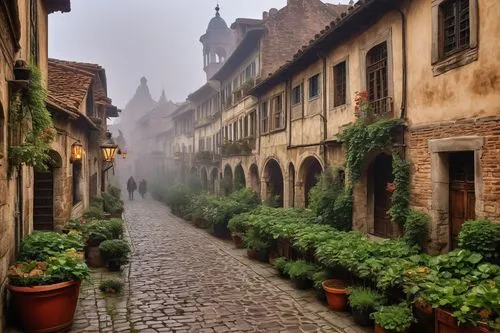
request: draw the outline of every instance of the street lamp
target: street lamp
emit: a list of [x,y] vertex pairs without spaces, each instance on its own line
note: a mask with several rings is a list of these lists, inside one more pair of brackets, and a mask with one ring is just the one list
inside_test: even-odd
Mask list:
[[104,160],[106,162],[113,162],[115,157],[116,152],[118,148],[118,145],[116,145],[111,137],[113,135],[109,132],[106,132],[106,140],[100,147],[102,151]]
[[83,146],[78,142],[76,142],[72,145],[71,150],[71,162],[74,162],[81,161],[83,157]]

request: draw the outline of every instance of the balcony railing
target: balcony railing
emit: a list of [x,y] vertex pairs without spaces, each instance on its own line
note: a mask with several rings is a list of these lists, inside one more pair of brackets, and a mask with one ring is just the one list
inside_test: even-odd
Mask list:
[[379,116],[391,116],[393,113],[393,101],[392,97],[385,97],[380,99],[374,100],[369,102],[369,105],[374,115]]

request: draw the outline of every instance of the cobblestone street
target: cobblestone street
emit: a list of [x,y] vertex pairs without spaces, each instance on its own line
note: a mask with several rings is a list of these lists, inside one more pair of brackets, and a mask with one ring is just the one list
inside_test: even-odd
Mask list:
[[244,256],[245,250],[235,250],[231,243],[220,240],[171,215],[166,206],[151,200],[137,200],[126,204],[125,218],[133,250],[132,261],[121,274],[126,283],[124,295],[115,299],[103,298],[98,290],[98,284],[103,272],[94,270],[94,285],[86,284],[83,288],[72,332],[225,332],[365,332],[354,326],[349,316],[330,311],[316,300],[312,291],[296,291],[289,282],[279,278],[272,266],[251,261]]

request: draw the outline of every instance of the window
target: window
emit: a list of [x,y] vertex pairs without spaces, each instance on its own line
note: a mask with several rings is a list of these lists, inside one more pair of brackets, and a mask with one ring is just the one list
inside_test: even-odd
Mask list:
[[273,109],[273,129],[279,129],[283,127],[283,110],[282,95],[279,95],[273,98],[273,100],[272,111]]
[[469,0],[449,0],[442,3],[439,8],[441,18],[442,40],[441,49],[444,57],[467,48],[469,47],[470,37],[469,8]]
[[319,74],[316,74],[309,79],[309,98],[313,98],[319,95]]
[[391,111],[389,107],[388,92],[388,79],[387,56],[387,42],[380,43],[368,51],[366,58],[366,77],[368,96],[369,101],[371,102],[374,113],[379,115]]
[[80,180],[82,173],[82,165],[81,161],[75,161],[72,165],[72,184],[73,194],[72,192],[73,198],[73,205],[74,205],[81,201]]
[[295,86],[292,90],[292,105],[296,105],[302,102],[302,84],[299,85]]
[[238,139],[238,123],[237,121],[233,123],[233,141],[237,141]]
[[256,125],[257,127],[256,118],[256,112],[255,110],[251,112],[249,116],[250,116],[250,121],[249,125],[250,127],[249,132],[249,136],[255,136],[256,132]]
[[205,149],[205,140],[201,138],[199,140],[199,151],[204,151]]
[[344,61],[334,66],[333,70],[334,78],[334,107],[346,104],[346,88],[347,84],[346,71],[346,62]]
[[267,133],[269,130],[268,109],[268,102],[266,101],[261,104],[261,133]]

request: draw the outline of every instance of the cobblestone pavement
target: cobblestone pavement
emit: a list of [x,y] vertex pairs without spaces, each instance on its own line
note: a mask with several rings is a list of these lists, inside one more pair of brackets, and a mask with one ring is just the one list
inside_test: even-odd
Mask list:
[[132,261],[121,274],[127,283],[124,294],[118,298],[103,298],[98,289],[98,280],[107,276],[101,271],[93,271],[94,283],[83,287],[72,332],[250,332],[370,332],[356,327],[348,315],[331,311],[315,300],[313,292],[295,290],[289,282],[279,278],[271,266],[246,259],[245,250],[237,250],[228,242],[216,238],[171,215],[166,206],[151,200],[140,200],[126,203],[125,217],[133,250]]

